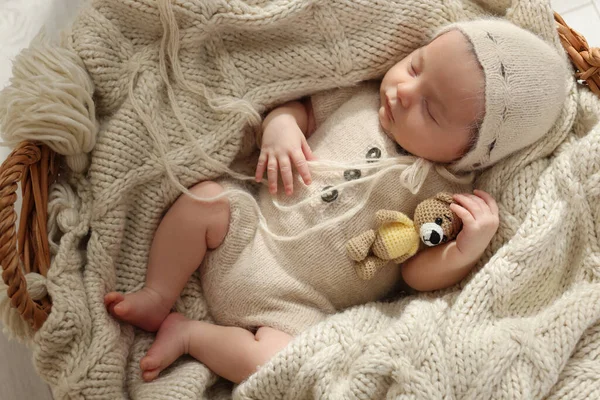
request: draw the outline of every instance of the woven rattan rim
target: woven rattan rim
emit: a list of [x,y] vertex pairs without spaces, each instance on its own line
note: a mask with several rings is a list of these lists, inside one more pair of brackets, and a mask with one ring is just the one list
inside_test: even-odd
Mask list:
[[[46,276],[50,263],[50,255],[47,234],[47,216],[48,188],[53,175],[53,163],[54,155],[47,146],[29,141],[24,141],[10,154],[0,168],[0,261],[3,270],[2,275],[3,280],[8,286],[7,293],[13,307],[17,309],[24,321],[29,322],[34,330],[38,330],[48,317],[52,303],[48,296],[35,302],[29,294],[24,274],[31,272],[36,272]],[[22,208],[18,236],[15,229],[17,217],[14,204],[17,199],[18,182],[21,182],[22,194]]]
[[577,69],[576,77],[581,80],[584,80],[592,91],[600,97],[600,48],[590,48],[585,38],[580,34],[568,26],[560,15],[555,12],[554,17],[557,24],[558,33],[563,47]]
[[[29,141],[23,141],[8,157],[0,168],[0,264],[3,270],[2,277],[8,288],[8,293],[12,306],[17,309],[22,318],[32,326],[34,330],[38,330],[48,317],[51,307],[51,299],[47,296],[42,300],[34,301],[28,293],[24,273],[37,272],[45,276],[50,265],[50,258],[47,231],[47,216],[48,188],[53,179],[54,159],[55,154],[46,146]],[[562,45],[577,69],[576,77],[586,82],[590,89],[600,97],[600,49],[595,48],[590,49],[584,37],[569,27],[558,13],[554,14]],[[16,215],[14,204],[17,198],[16,192],[18,182],[22,183],[23,202],[18,237],[15,230]]]

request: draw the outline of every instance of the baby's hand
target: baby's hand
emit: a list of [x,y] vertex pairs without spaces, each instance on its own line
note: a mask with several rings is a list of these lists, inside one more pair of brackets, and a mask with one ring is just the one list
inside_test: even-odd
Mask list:
[[460,252],[472,261],[476,261],[482,255],[498,228],[499,224],[498,206],[495,200],[486,192],[479,190],[475,190],[473,194],[458,194],[453,196],[456,203],[450,205],[451,210],[457,214],[461,219],[463,223],[463,227],[456,239],[456,246]]
[[314,158],[310,148],[307,143],[305,135],[292,117],[285,115],[280,115],[266,126],[263,132],[261,152],[258,160],[255,178],[257,182],[261,182],[266,168],[270,194],[275,194],[277,191],[278,175],[278,168],[280,171],[286,194],[289,195],[293,193],[292,162],[306,185],[311,184],[311,178],[307,163],[307,160],[311,160]]

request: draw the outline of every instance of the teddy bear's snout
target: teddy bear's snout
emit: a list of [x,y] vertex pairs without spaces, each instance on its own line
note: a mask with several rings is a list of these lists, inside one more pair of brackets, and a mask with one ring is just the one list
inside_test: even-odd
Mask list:
[[444,233],[442,227],[435,223],[426,223],[421,226],[420,231],[420,235],[423,242],[428,246],[435,246],[441,243],[444,237]]

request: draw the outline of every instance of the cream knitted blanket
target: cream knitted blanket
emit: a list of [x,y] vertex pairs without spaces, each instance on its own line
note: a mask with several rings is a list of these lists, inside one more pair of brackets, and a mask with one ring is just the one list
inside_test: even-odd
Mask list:
[[[377,77],[401,57],[422,44],[433,30],[449,22],[499,14],[551,41],[560,50],[548,0],[380,0],[376,1],[348,0],[102,0],[82,12],[61,49],[38,43],[16,60],[13,83],[0,97],[0,119],[8,142],[35,136],[66,156],[72,175],[54,186],[49,205],[53,261],[48,277],[28,276],[29,286],[52,295],[53,309],[45,325],[34,336],[18,327],[5,307],[1,313],[12,331],[32,344],[37,369],[59,399],[164,399],[229,398],[232,390],[196,361],[184,357],[152,383],[141,383],[138,364],[153,336],[118,323],[107,314],[101,299],[108,290],[131,291],[143,285],[149,246],[162,213],[181,191],[172,181],[186,185],[224,173],[224,167],[251,149],[253,131],[260,126],[260,114],[274,104],[321,90]],[[234,398],[529,398],[580,399],[600,397],[600,129],[600,102],[584,89],[571,85],[571,92],[555,127],[542,142],[505,160],[481,176],[477,185],[499,199],[502,225],[478,269],[460,286],[447,291],[357,307],[332,317],[297,337],[288,347],[233,392]],[[192,318],[208,318],[197,279],[194,275],[175,307]]]

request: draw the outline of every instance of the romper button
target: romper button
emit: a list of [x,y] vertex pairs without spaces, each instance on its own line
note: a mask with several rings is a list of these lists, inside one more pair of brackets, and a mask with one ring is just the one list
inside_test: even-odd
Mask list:
[[359,179],[361,176],[361,171],[358,169],[352,169],[344,171],[344,176],[345,180],[349,181]]
[[333,186],[327,186],[322,189],[325,193],[321,195],[322,200],[328,203],[335,201],[337,198],[339,193],[338,190],[333,189],[335,190],[328,191],[326,191],[332,187]]
[[366,157],[368,160],[368,162],[375,162],[378,160],[377,159],[381,158],[381,151],[379,148],[375,147],[373,147],[367,152]]

